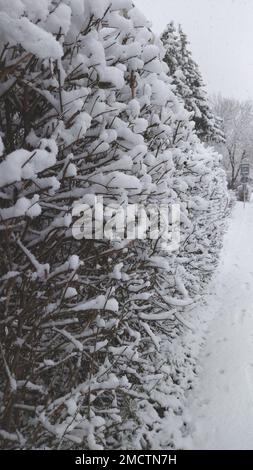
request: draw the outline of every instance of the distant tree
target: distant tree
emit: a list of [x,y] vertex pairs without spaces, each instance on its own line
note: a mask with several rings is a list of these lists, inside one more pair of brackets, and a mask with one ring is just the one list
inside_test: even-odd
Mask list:
[[240,165],[244,159],[248,159],[249,161],[253,161],[253,104],[250,100],[242,102],[231,98],[225,98],[220,95],[213,96],[213,101],[215,112],[219,115],[222,120],[225,137],[224,143],[219,144],[217,148],[223,155],[223,164],[226,171],[230,188],[234,189],[238,182],[240,174]]
[[172,77],[172,82],[175,87],[175,91],[178,97],[182,99],[187,110],[192,113],[192,118],[195,123],[196,132],[201,140],[207,142],[221,142],[225,139],[221,129],[221,123],[214,113],[209,102],[202,77],[197,63],[193,60],[186,34],[183,31],[180,25],[177,30],[172,21],[167,26],[161,37],[166,53],[164,59],[169,68],[169,72]]

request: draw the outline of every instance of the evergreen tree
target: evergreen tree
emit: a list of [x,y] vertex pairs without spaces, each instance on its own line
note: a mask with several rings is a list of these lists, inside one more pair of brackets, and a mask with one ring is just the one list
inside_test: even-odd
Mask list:
[[187,110],[191,113],[195,126],[197,134],[202,141],[209,142],[220,142],[224,140],[224,135],[222,131],[220,122],[213,112],[207,96],[204,83],[197,64],[193,59],[191,51],[189,50],[187,37],[180,25],[176,31],[173,21],[167,27],[161,37],[166,52],[164,60],[169,65],[169,72],[172,77],[172,82],[175,86],[175,91],[178,96],[183,102]]

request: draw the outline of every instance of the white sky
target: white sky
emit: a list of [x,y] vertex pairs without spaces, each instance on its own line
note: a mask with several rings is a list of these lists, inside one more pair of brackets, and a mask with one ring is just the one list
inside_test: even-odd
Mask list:
[[198,63],[209,93],[221,92],[223,96],[230,96],[240,99],[253,99],[253,0],[134,0],[135,4],[152,22],[154,31],[160,34],[168,22],[172,20],[176,23],[181,23],[183,28],[189,39],[194,60]]

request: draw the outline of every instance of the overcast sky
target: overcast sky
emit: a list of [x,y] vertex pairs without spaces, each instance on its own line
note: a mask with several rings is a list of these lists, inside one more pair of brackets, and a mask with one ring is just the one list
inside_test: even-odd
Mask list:
[[144,12],[147,18],[152,21],[154,31],[160,34],[168,22],[173,20],[177,23],[181,23],[184,30],[188,36],[191,46],[193,57],[199,65],[209,93],[220,92],[225,96],[232,96],[238,99],[253,99],[253,0],[134,0],[137,7]]

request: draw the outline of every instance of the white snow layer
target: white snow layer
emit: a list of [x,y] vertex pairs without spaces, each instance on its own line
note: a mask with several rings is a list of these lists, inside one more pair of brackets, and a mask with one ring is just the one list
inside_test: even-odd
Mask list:
[[253,317],[252,313],[253,299],[252,281],[253,277],[253,251],[252,247],[253,225],[253,200],[243,208],[243,203],[238,202],[233,212],[231,223],[224,240],[224,246],[218,270],[208,290],[206,298],[207,303],[202,310],[203,317],[215,317],[209,326],[207,339],[201,352],[201,373],[194,390],[189,396],[189,412],[191,424],[193,431],[193,440],[187,446],[195,449],[242,450],[253,449]]

